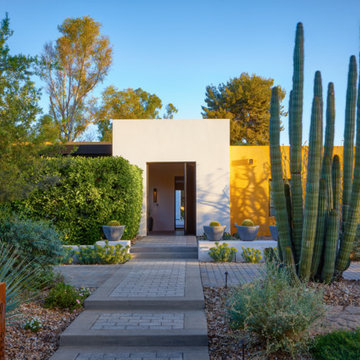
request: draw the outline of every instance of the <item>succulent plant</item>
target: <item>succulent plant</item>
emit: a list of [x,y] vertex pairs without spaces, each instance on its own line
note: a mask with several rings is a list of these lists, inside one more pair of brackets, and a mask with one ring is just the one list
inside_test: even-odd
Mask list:
[[253,221],[249,219],[245,219],[241,224],[241,226],[246,226],[251,227],[249,226],[254,226],[254,225]]
[[108,226],[121,226],[121,223],[117,220],[112,220],[108,222],[107,225]]
[[221,226],[220,222],[216,221],[211,221],[213,222],[210,222],[209,226],[215,227],[216,226]]

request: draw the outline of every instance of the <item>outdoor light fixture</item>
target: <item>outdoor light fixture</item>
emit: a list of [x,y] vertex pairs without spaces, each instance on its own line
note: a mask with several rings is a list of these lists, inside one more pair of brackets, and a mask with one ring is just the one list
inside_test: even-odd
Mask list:
[[156,203],[157,203],[157,190],[155,187],[153,190],[153,202]]

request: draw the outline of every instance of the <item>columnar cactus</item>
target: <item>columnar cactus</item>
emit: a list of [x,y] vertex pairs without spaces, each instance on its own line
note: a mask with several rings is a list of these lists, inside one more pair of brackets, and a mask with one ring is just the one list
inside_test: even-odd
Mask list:
[[304,44],[303,25],[299,23],[296,30],[294,62],[293,88],[290,94],[289,109],[290,169],[291,176],[290,191],[284,185],[279,138],[280,134],[279,100],[277,87],[272,89],[270,116],[270,150],[272,183],[272,193],[276,214],[276,219],[279,232],[279,248],[284,262],[293,266],[300,278],[304,280],[315,279],[330,282],[344,271],[347,267],[359,220],[360,202],[360,94],[358,94],[357,113],[355,167],[353,172],[353,153],[355,121],[356,78],[357,68],[355,56],[350,57],[346,108],[343,186],[343,201],[341,205],[341,184],[340,163],[338,155],[333,156],[334,128],[335,116],[334,85],[329,82],[327,96],[326,121],[324,152],[322,143],[323,131],[323,108],[321,74],[316,71],[309,141],[309,153],[307,173],[305,201],[303,206],[301,171],[302,157],[302,108],[303,90]]

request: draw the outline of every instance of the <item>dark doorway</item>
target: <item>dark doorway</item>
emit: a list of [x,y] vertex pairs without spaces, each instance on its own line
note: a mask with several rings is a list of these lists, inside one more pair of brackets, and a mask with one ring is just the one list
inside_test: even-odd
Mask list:
[[175,216],[174,220],[175,224],[175,228],[176,230],[180,229],[184,229],[185,221],[185,191],[184,176],[176,176],[175,179],[175,194],[174,192],[175,199],[174,204],[175,202],[175,213],[174,211]]
[[186,162],[185,165],[185,225],[184,229],[185,231],[185,235],[196,235],[196,162]]

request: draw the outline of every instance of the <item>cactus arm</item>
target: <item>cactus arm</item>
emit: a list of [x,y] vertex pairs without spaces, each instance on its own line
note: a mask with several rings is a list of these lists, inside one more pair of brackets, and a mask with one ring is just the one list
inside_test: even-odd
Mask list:
[[322,280],[327,283],[331,282],[334,276],[335,263],[336,257],[339,229],[339,217],[337,212],[334,208],[330,213],[328,217],[328,223],[326,237],[324,257],[324,263],[321,275]]
[[294,66],[293,83],[291,102],[291,116],[290,133],[292,138],[290,142],[290,162],[292,203],[293,225],[293,231],[292,235],[294,246],[295,260],[297,264],[300,258],[303,222],[303,206],[302,183],[301,176],[302,154],[302,122],[303,100],[304,63],[304,33],[302,23],[298,23],[296,31],[295,44],[293,59]]
[[351,195],[351,200],[348,213],[344,227],[344,234],[340,246],[339,253],[336,264],[336,271],[341,274],[346,268],[348,263],[354,240],[355,240],[357,227],[359,221],[360,201],[360,80],[359,82],[359,87],[357,103],[356,143],[355,161],[354,174]]
[[343,180],[343,199],[342,220],[344,225],[347,220],[347,215],[351,197],[351,189],[353,173],[353,154],[354,140],[355,118],[356,94],[356,86],[357,68],[355,55],[350,57],[347,88],[345,116],[344,139]]
[[284,189],[283,175],[280,145],[280,116],[279,95],[277,87],[273,87],[272,90],[270,112],[270,127],[269,131],[270,143],[270,155],[271,167],[272,185],[271,190],[275,208],[276,209],[275,216],[279,234],[279,250],[281,249],[283,257],[288,265],[293,264],[294,260],[291,252],[284,250],[287,248],[291,248],[291,243],[290,230],[286,205],[286,201]]
[[338,155],[335,155],[333,159],[332,170],[332,175],[333,195],[333,208],[337,210],[338,211],[338,215],[340,216],[341,202],[341,187],[340,160]]
[[319,192],[319,197],[318,214],[316,228],[315,242],[314,247],[313,258],[311,266],[311,279],[317,274],[318,270],[321,260],[323,249],[324,243],[325,227],[325,223],[327,211],[327,187],[325,179],[320,179]]
[[321,120],[321,103],[319,98],[314,97],[312,109],[309,143],[309,154],[307,174],[306,195],[305,200],[304,219],[301,254],[299,266],[299,272],[300,278],[306,281],[309,280],[315,239],[316,227],[318,210],[319,192],[320,167],[322,147]]

